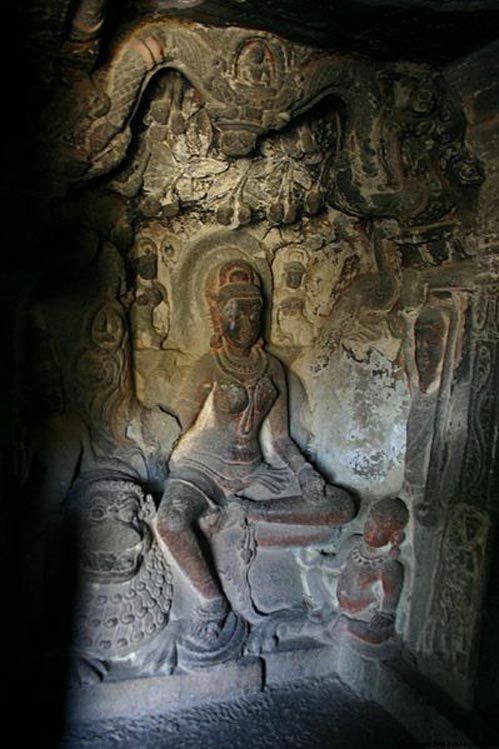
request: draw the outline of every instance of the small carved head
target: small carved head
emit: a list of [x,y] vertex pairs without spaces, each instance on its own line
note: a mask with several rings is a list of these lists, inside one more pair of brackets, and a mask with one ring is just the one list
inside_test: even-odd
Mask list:
[[402,541],[404,537],[402,532],[406,525],[409,519],[409,514],[406,506],[404,502],[397,498],[387,498],[376,502],[370,510],[365,524],[363,534],[365,543],[370,547],[380,548],[390,543],[394,546],[398,546]]
[[242,260],[234,260],[223,264],[211,274],[207,287],[207,297],[209,302],[215,333],[212,343],[212,348],[220,348],[224,340],[234,347],[247,350],[259,343],[263,302],[260,278],[250,264]]
[[285,283],[288,288],[296,290],[301,286],[306,270],[303,264],[298,261],[292,261],[284,265],[284,275]]

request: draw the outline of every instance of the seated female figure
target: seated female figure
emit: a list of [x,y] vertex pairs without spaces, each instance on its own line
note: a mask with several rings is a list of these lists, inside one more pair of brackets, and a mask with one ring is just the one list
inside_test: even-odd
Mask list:
[[[242,504],[249,519],[310,525],[338,525],[348,522],[355,514],[355,503],[345,490],[328,485],[302,454],[289,435],[286,381],[281,363],[264,350],[261,336],[263,299],[260,280],[255,270],[246,261],[234,260],[219,267],[209,280],[207,292],[215,332],[210,351],[195,364],[184,384],[176,409],[184,432],[170,458],[170,472],[158,513],[158,532],[200,599],[193,635],[195,639],[209,641],[217,635],[230,608],[219,579],[198,539],[198,519],[232,501]],[[267,422],[265,454],[262,448],[262,427]],[[292,497],[289,488],[293,483],[296,488]],[[264,459],[270,455],[272,465]]]

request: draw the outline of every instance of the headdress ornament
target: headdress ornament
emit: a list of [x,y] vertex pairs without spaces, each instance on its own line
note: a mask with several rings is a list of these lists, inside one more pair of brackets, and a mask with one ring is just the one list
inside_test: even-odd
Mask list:
[[214,277],[210,279],[208,287],[208,294],[212,300],[216,302],[218,306],[223,306],[229,299],[238,298],[261,298],[261,282],[259,276],[248,262],[241,260],[234,260],[226,263],[219,267]]

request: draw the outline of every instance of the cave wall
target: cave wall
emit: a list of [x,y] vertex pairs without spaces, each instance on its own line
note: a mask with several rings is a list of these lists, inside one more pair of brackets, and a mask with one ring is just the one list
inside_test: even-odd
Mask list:
[[[111,42],[102,35],[101,3],[88,3],[74,19],[52,68],[36,142],[36,229],[23,228],[37,261],[16,305],[15,478],[28,508],[22,543],[29,552],[27,599],[32,622],[53,622],[54,589],[61,584],[61,570],[74,552],[85,593],[77,605],[79,628],[71,647],[80,682],[174,673],[237,657],[322,644],[359,649],[366,658],[381,658],[394,648],[464,705],[472,704],[483,622],[481,611],[493,548],[497,406],[497,133],[496,46],[440,69],[413,62],[383,63],[358,55],[317,50],[265,32],[145,17],[122,28]],[[251,497],[249,480],[238,490],[224,487],[223,511],[203,512],[200,526],[213,574],[230,602],[230,614],[214,642],[185,641],[183,630],[196,616],[200,593],[188,572],[194,551],[174,552],[184,529],[164,519],[175,475],[171,458],[189,445],[180,402],[184,390],[205,382],[204,358],[213,354],[218,321],[212,295],[224,285],[214,271],[231,262],[250,268],[263,303],[260,334],[265,357],[279,362],[286,380],[272,379],[283,401],[297,458],[284,483]],[[121,512],[131,494],[138,509],[103,544],[96,500],[105,497],[105,514]],[[387,502],[387,544],[370,544],[364,534],[379,502]],[[266,464],[280,468],[268,415],[257,434]],[[194,425],[202,436],[216,413],[199,407]],[[361,561],[376,577],[366,581],[355,573]],[[116,597],[136,593],[130,614]],[[140,564],[128,536],[141,535]],[[225,441],[210,446],[213,462],[219,459]],[[249,392],[251,373],[235,377]],[[313,474],[299,479],[305,463]]]

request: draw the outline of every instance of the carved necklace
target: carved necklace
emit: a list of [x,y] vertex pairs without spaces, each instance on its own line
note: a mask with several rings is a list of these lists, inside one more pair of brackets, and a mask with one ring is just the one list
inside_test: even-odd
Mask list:
[[217,352],[217,360],[220,367],[225,374],[235,378],[240,382],[249,386],[256,384],[266,372],[268,365],[268,360],[265,354],[259,349],[251,351],[249,357],[237,357],[231,356],[227,350],[223,348]]
[[364,568],[369,569],[377,569],[381,567],[386,561],[386,557],[384,555],[373,557],[373,558],[363,555],[358,546],[352,552],[352,558],[355,563]]

